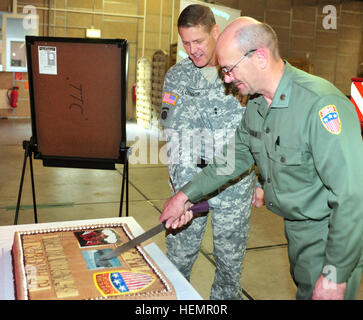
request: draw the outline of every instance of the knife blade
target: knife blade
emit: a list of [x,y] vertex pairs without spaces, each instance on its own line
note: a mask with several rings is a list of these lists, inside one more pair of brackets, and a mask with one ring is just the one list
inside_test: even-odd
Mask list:
[[[100,256],[100,260],[108,260],[118,256],[123,253],[135,247],[145,241],[151,238],[157,234],[165,230],[165,222],[161,222],[163,223],[159,224],[145,232],[140,235],[116,248],[111,251],[104,254]],[[194,216],[198,213],[205,212],[209,211],[209,206],[208,201],[202,201],[192,206],[190,209],[193,213]]]

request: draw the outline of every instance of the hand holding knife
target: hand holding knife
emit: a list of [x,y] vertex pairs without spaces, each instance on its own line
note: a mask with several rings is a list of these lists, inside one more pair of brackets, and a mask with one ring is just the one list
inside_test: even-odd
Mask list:
[[[165,221],[160,224],[147,231],[133,239],[109,252],[100,257],[101,260],[108,260],[118,256],[122,253],[131,249],[135,247],[141,243],[147,240],[166,229],[165,225]],[[205,212],[209,211],[209,206],[208,201],[202,201],[192,206],[190,209],[193,213],[194,217],[198,213]]]

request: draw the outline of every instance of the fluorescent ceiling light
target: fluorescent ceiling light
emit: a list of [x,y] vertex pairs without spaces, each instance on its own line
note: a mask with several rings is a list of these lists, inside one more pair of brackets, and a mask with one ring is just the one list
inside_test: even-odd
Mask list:
[[227,20],[227,22],[230,18],[230,15],[227,13],[221,10],[217,9],[213,7],[211,9],[214,14],[223,18]]

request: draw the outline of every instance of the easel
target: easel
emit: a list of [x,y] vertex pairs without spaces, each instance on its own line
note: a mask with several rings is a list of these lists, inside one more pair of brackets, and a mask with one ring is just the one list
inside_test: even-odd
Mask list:
[[[29,91],[32,126],[32,138],[28,141],[23,141],[24,159],[15,215],[14,224],[17,224],[27,161],[29,157],[35,223],[38,223],[32,157],[43,160],[43,166],[72,168],[116,170],[115,163],[124,164],[122,177],[119,216],[122,217],[122,206],[126,190],[126,216],[128,216],[128,161],[129,147],[126,147],[126,133],[127,41],[123,39],[94,39],[26,36],[27,63],[29,82]],[[105,81],[96,85],[94,79],[111,79],[109,83]]]
[[23,149],[25,150],[24,154],[24,158],[22,172],[18,196],[16,209],[15,214],[14,225],[16,225],[18,220],[18,215],[20,206],[22,191],[27,160],[28,156],[29,157],[30,169],[31,180],[32,190],[33,204],[34,214],[34,222],[38,224],[37,214],[37,210],[35,194],[34,180],[33,169],[32,160],[32,156],[34,149],[32,143],[30,142],[32,139],[29,141],[23,141]]
[[126,204],[125,202],[126,208],[126,216],[129,216],[129,165],[128,161],[129,151],[132,150],[128,147],[124,147],[126,148],[120,148],[120,154],[122,154],[124,158],[123,164],[124,163],[123,169],[122,180],[121,191],[121,195],[119,213],[119,217],[123,216],[122,215],[122,207],[124,194],[125,186],[126,183]]
[[[26,166],[27,160],[29,158],[30,167],[30,171],[32,191],[33,204],[34,216],[34,222],[38,224],[37,211],[36,198],[35,194],[34,177],[32,159],[32,155],[36,152],[36,148],[33,142],[33,138],[31,138],[30,141],[23,141],[24,157],[22,172],[19,189],[14,221],[14,225],[16,225],[18,221],[19,212],[21,200],[23,186]],[[126,187],[126,216],[128,216],[129,210],[129,168],[128,159],[129,147],[120,147],[120,163],[124,163],[123,170],[121,188],[121,195],[119,213],[119,217],[121,217],[123,209],[122,209],[124,197],[125,189]]]

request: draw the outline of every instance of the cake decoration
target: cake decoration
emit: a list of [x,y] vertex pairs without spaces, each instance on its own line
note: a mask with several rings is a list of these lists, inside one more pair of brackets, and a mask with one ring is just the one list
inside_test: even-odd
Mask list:
[[94,281],[98,289],[102,295],[106,296],[121,295],[127,293],[136,293],[140,292],[149,286],[155,281],[155,277],[150,274],[137,272],[117,271],[111,272],[103,272],[94,274]]
[[101,259],[102,255],[111,251],[113,250],[111,249],[104,249],[102,250],[92,250],[82,251],[82,254],[88,269],[91,270],[107,268],[122,267],[121,263],[117,257],[107,260],[103,260]]
[[174,288],[157,265],[140,245],[110,260],[101,260],[102,255],[134,237],[126,224],[118,223],[107,224],[89,225],[72,227],[44,229],[33,231],[16,232],[12,251],[16,299],[23,299],[161,299],[176,299]]

